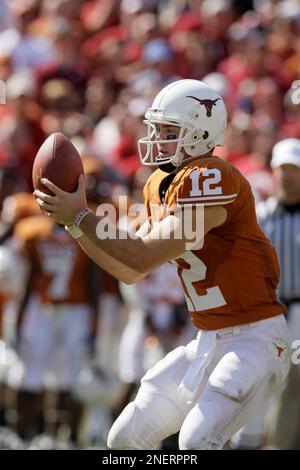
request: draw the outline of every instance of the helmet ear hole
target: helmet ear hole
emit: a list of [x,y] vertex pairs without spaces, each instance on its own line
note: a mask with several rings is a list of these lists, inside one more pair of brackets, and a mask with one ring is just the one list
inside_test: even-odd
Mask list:
[[202,138],[205,140],[209,137],[209,135],[208,131],[204,131]]
[[191,141],[196,141],[202,138],[202,133],[200,132],[196,132],[188,139]]

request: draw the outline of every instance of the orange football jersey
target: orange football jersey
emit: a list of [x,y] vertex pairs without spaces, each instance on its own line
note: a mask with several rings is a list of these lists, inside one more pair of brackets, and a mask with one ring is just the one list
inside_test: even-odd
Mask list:
[[192,161],[177,173],[165,193],[164,208],[159,193],[160,185],[168,175],[159,169],[150,176],[144,188],[145,202],[149,218],[152,222],[161,218],[163,213],[172,213],[176,206],[201,204],[205,206],[223,205],[227,210],[227,219],[223,224],[207,233],[204,239],[203,247],[199,250],[187,251],[171,262],[177,266],[193,323],[201,329],[218,329],[256,321],[281,314],[286,308],[277,300],[276,289],[279,279],[279,267],[276,253],[274,248],[259,226],[256,217],[254,198],[249,183],[235,167],[215,156]]
[[14,234],[21,250],[29,257],[33,264],[34,268],[32,290],[39,293],[44,303],[65,303],[72,304],[87,303],[89,299],[87,280],[87,275],[89,259],[83,251],[68,233],[61,227],[55,225],[51,219],[43,215],[39,216],[29,217],[22,220],[16,225]]

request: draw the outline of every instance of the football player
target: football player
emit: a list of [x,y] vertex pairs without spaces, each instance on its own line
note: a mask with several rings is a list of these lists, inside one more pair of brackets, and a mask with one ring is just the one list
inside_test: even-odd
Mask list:
[[0,426],[6,425],[7,409],[6,405],[7,391],[6,377],[7,373],[7,337],[4,318],[7,315],[11,314],[11,303],[13,303],[21,293],[22,284],[22,280],[21,270],[17,268],[20,263],[20,259],[17,258],[9,247],[0,245]]
[[52,220],[42,215],[21,219],[14,228],[14,241],[19,253],[26,259],[29,267],[25,292],[19,306],[17,319],[18,339],[18,349],[24,365],[24,373],[18,395],[18,432],[22,438],[29,438],[32,434],[32,429],[45,409],[45,392],[48,388],[45,377],[49,370],[53,372],[56,380],[57,402],[54,408],[58,411],[64,410],[67,417],[62,414],[57,417],[70,425],[71,440],[76,442],[81,413],[81,405],[73,398],[73,389],[77,381],[77,375],[85,359],[87,344],[91,337],[94,318],[97,314],[98,294],[95,287],[99,288],[98,267],[87,257],[64,229]]
[[13,239],[13,232],[16,225],[22,218],[39,214],[40,212],[31,193],[21,192],[14,194],[10,194],[4,198],[1,205],[0,224],[0,339],[6,355],[6,364],[2,372],[0,380],[0,424],[6,425],[8,424],[14,427],[15,421],[12,413],[10,413],[11,405],[14,401],[15,397],[15,392],[8,384],[9,371],[11,371],[12,361],[7,359],[17,357],[11,349],[14,344],[15,322],[15,314],[19,300],[22,296],[26,278],[26,266],[23,259],[16,254]]
[[[192,321],[199,330],[197,337],[187,345],[176,348],[145,374],[135,400],[128,404],[111,428],[108,438],[108,447],[112,449],[155,449],[161,440],[179,431],[179,449],[219,449],[253,414],[284,381],[290,365],[289,339],[284,316],[285,308],[278,300],[276,294],[279,272],[275,250],[258,225],[250,185],[236,168],[213,155],[214,147],[222,145],[226,121],[226,110],[223,100],[216,92],[197,80],[184,79],[170,84],[160,91],[146,115],[148,135],[137,142],[142,163],[158,167],[147,182],[144,190],[147,219],[137,232],[135,237],[104,237],[100,231],[105,218],[88,211],[85,198],[83,176],[79,181],[78,190],[71,194],[64,192],[46,179],[45,183],[55,196],[51,196],[35,191],[37,202],[47,215],[64,224],[88,255],[109,272],[124,282],[133,283],[163,263],[170,261],[177,266]],[[191,235],[191,226],[196,227],[194,239]]]

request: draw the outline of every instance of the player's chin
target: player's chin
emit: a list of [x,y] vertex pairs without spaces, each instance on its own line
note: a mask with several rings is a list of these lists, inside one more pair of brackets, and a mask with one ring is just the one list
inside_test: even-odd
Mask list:
[[170,156],[169,152],[163,151],[159,151],[158,153],[158,157],[161,159],[166,159],[170,157]]

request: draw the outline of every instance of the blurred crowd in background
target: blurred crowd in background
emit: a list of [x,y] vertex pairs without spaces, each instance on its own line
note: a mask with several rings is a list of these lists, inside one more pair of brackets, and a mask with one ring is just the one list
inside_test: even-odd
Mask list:
[[[275,181],[269,164],[274,144],[284,138],[300,138],[300,106],[292,101],[293,83],[300,78],[300,1],[294,0],[0,0],[0,78],[5,84],[5,103],[0,105],[0,174],[1,246],[14,250],[19,261],[7,258],[22,275],[22,287],[7,300],[1,299],[2,335],[11,351],[10,358],[15,365],[2,373],[0,407],[2,438],[10,448],[20,448],[41,435],[40,443],[31,447],[52,448],[60,428],[60,441],[82,446],[101,445],[111,421],[128,401],[146,368],[180,341],[185,342],[195,333],[189,324],[180,288],[171,267],[163,267],[138,286],[122,286],[103,272],[92,272],[92,281],[83,293],[89,267],[81,268],[81,278],[73,265],[67,273],[71,282],[72,275],[83,290],[77,299],[52,287],[54,271],[61,275],[64,255],[74,260],[76,249],[58,227],[48,226],[29,195],[32,191],[31,170],[36,151],[51,132],[61,131],[70,138],[83,158],[89,202],[96,206],[103,202],[112,202],[117,208],[119,195],[127,195],[132,202],[142,202],[142,188],[152,169],[140,165],[136,142],[146,132],[142,117],[158,91],[170,82],[182,78],[200,79],[219,92],[226,102],[229,115],[229,123],[224,147],[216,149],[215,154],[235,164],[249,180],[258,203],[276,192]],[[89,345],[76,364],[66,364],[76,370],[66,383],[42,376],[55,342],[67,343],[66,330],[74,328],[67,317],[61,325],[55,323],[63,310],[74,309],[74,303],[83,311],[78,326],[87,313],[82,306],[89,306],[90,328],[72,337],[73,345]],[[97,378],[98,389],[90,392],[88,403],[81,397]],[[53,342],[47,346],[40,339],[52,329]],[[88,287],[96,285],[96,299]],[[43,359],[36,364],[34,354]],[[75,360],[72,348],[67,353]],[[49,305],[56,311],[49,314]],[[43,324],[45,315],[50,323]],[[80,364],[81,386],[78,380]]]

